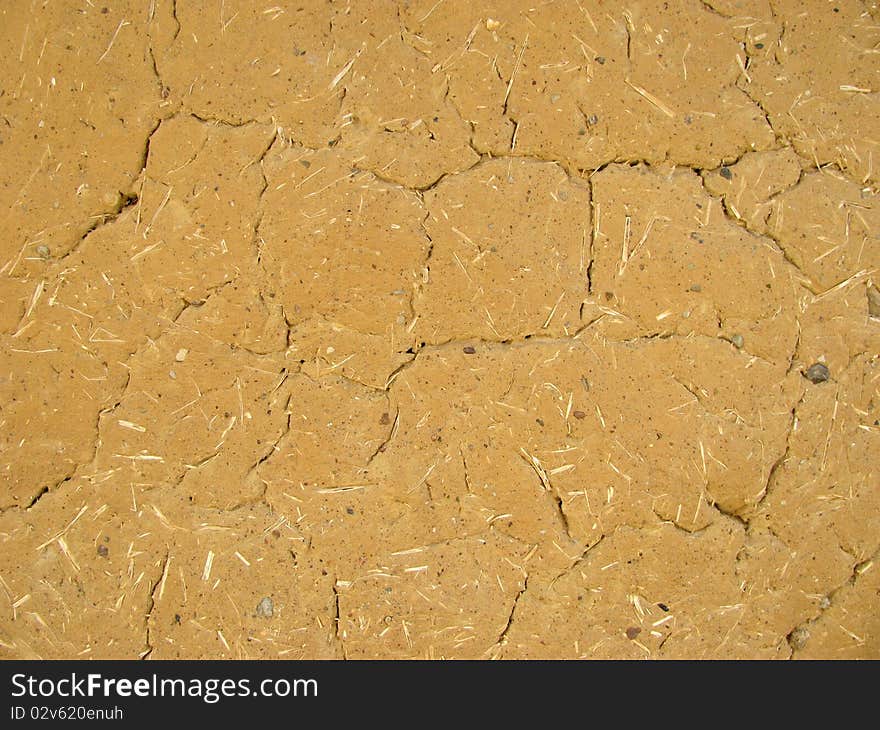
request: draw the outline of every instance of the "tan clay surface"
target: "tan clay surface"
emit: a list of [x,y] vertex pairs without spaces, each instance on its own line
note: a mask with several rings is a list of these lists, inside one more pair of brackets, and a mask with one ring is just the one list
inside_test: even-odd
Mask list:
[[0,13],[0,658],[880,658],[880,9],[872,0],[648,0],[252,2],[245,0],[13,0]]

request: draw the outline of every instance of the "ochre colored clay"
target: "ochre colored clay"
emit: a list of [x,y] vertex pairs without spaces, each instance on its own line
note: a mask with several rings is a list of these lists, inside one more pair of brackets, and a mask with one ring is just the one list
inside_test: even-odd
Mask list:
[[868,3],[747,0],[493,2],[219,3],[4,3],[0,18],[0,658],[880,658],[880,490],[880,263],[878,9]]

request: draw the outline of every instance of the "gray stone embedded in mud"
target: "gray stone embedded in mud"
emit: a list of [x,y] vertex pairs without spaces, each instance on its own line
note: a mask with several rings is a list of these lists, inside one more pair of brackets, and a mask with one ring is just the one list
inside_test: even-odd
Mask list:
[[868,306],[868,312],[870,317],[880,319],[880,290],[872,284],[869,284],[867,288]]
[[256,615],[265,618],[272,618],[274,614],[274,605],[272,599],[267,596],[260,601],[256,608]]
[[804,376],[813,384],[817,384],[828,381],[830,377],[830,372],[827,366],[823,363],[817,362],[812,365],[804,372]]
[[789,644],[793,650],[800,650],[805,647],[810,637],[810,631],[804,626],[795,628],[789,635],[788,640]]

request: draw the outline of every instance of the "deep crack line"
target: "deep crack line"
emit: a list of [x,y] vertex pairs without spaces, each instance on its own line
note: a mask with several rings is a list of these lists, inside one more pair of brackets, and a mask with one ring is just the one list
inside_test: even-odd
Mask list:
[[[39,504],[45,496],[56,493],[67,483],[71,481],[79,474],[93,465],[97,460],[99,450],[102,444],[101,435],[101,422],[104,417],[114,412],[121,404],[131,381],[131,374],[129,370],[126,375],[126,379],[116,399],[111,405],[101,408],[98,412],[95,419],[95,439],[93,443],[92,452],[88,460],[74,465],[61,479],[56,481],[52,486],[43,485],[31,499],[24,511],[28,511],[39,508]],[[20,509],[19,505],[11,505],[0,510],[0,514],[8,509]],[[133,352],[130,357],[134,356]]]
[[332,619],[334,628],[333,633],[334,639],[338,650],[343,660],[347,660],[348,658],[345,646],[344,637],[344,632],[341,627],[340,610],[340,596],[337,584],[337,579],[335,575],[330,578],[332,578],[331,588],[333,595],[333,614]]
[[[702,170],[692,169],[699,177],[703,192],[710,199],[718,203],[724,217],[729,222],[734,224],[751,236],[759,240],[764,240],[769,243],[771,249],[777,251],[790,266],[799,274],[798,283],[815,296],[817,292],[811,278],[794,259],[780,238],[772,232],[769,225],[765,231],[757,231],[751,227],[745,219],[734,214],[731,210],[724,195],[713,195],[706,187]],[[777,195],[792,189],[798,185],[803,177],[802,174],[797,183],[784,191],[780,191]],[[736,164],[743,158],[741,157],[727,164],[731,166]],[[768,202],[775,197],[771,196]]]
[[398,406],[387,437],[383,439],[367,460],[366,465],[369,466],[378,455],[386,450],[387,447],[398,431],[400,411]]
[[162,568],[160,573],[154,582],[150,585],[149,598],[145,618],[145,640],[146,650],[138,657],[142,660],[146,660],[150,658],[155,648],[153,644],[152,630],[150,624],[153,612],[159,600],[161,600],[163,594],[171,560],[170,550],[166,550],[165,556],[162,562]]
[[[56,260],[60,263],[64,261],[76,252],[90,235],[101,228],[114,222],[128,209],[136,205],[139,201],[139,196],[133,192],[125,193],[118,190],[116,203],[109,211],[92,215],[93,220],[79,236],[79,237],[67,251]],[[140,173],[134,176],[136,180]]]
[[502,651],[508,640],[507,636],[513,625],[520,600],[528,589],[529,575],[525,573],[522,586],[519,590],[514,598],[511,608],[505,623],[498,635],[496,640],[486,653],[495,653],[494,658],[499,658]]
[[564,532],[569,539],[576,541],[570,530],[569,522],[565,512],[563,499],[558,490],[551,481],[546,471],[541,463],[537,458],[521,448],[520,451],[521,456],[537,475],[544,491],[551,499],[556,514]]
[[790,456],[792,443],[792,439],[798,424],[798,418],[797,413],[807,394],[806,389],[791,410],[791,417],[785,440],[785,449],[778,459],[771,466],[764,487],[752,509],[753,514],[757,512],[764,504],[778,478],[779,471],[784,465]]
[[[294,397],[289,393],[283,410],[286,417],[285,425],[283,426],[280,434],[270,446],[249,468],[246,473],[244,478],[248,479],[252,474],[256,473],[260,466],[275,454],[280,451],[280,443],[290,434],[292,417],[291,404]],[[279,388],[288,377],[286,372],[283,379],[275,389]],[[261,499],[265,496],[265,485]]]

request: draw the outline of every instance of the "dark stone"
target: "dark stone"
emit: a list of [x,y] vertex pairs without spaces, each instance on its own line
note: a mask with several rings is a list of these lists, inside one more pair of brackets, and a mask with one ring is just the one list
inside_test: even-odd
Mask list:
[[823,363],[817,362],[810,366],[803,374],[811,383],[816,384],[822,383],[828,381],[830,378],[830,372],[827,366]]

